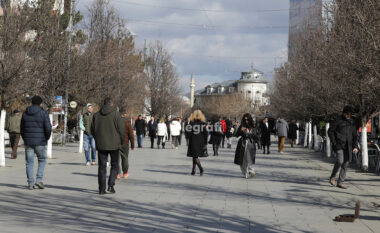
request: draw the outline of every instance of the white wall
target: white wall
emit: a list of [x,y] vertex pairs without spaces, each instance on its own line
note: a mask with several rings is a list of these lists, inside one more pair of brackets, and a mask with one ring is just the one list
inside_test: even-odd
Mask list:
[[[239,93],[243,93],[248,96],[247,97],[253,99],[251,100],[259,99],[261,105],[266,104],[264,103],[268,102],[265,97],[263,99],[263,94],[266,93],[267,89],[267,84],[263,83],[243,83],[239,82],[237,88]],[[248,91],[252,92],[249,95]]]

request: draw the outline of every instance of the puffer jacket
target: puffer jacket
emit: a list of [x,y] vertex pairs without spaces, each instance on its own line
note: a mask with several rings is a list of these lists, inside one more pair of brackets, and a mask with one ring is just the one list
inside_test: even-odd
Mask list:
[[179,136],[181,131],[181,124],[177,121],[175,120],[171,122],[170,127],[170,134],[173,136]]
[[167,136],[167,128],[165,123],[159,123],[157,126],[157,135],[160,136]]
[[42,109],[39,105],[33,105],[28,107],[22,116],[20,130],[21,135],[23,139],[25,145],[32,146],[43,146],[47,145],[47,142],[51,136],[52,128],[49,117],[47,112]]

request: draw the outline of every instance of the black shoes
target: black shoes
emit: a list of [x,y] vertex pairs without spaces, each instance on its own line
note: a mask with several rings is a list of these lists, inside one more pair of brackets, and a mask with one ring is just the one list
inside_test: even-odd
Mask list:
[[191,175],[195,176],[193,175],[195,175],[195,170],[192,170]]
[[203,176],[204,170],[201,166],[200,169],[200,176]]
[[116,192],[113,186],[109,186],[107,191],[112,194],[116,193]]
[[34,188],[37,189],[37,188],[40,189],[44,189],[45,188],[43,183],[41,182],[37,182],[36,184],[35,182]]
[[105,195],[107,193],[103,190],[101,191],[99,191],[99,195]]

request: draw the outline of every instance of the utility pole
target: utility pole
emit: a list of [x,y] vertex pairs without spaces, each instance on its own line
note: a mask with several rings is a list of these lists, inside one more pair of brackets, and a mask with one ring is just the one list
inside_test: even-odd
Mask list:
[[73,26],[73,16],[75,0],[71,0],[70,3],[70,14],[68,30],[69,31],[68,50],[68,56],[67,73],[66,82],[65,97],[64,124],[64,130],[63,134],[62,145],[65,145],[66,141],[67,127],[68,107],[68,83],[70,79],[71,59],[71,48],[72,44]]

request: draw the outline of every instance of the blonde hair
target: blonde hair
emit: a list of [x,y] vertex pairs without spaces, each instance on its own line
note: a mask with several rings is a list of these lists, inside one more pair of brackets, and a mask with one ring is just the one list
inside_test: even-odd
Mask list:
[[163,116],[160,120],[160,123],[165,123],[165,120]]
[[191,114],[190,119],[191,121],[198,120],[202,121],[203,122],[207,121],[206,120],[204,115],[201,110],[196,110]]

